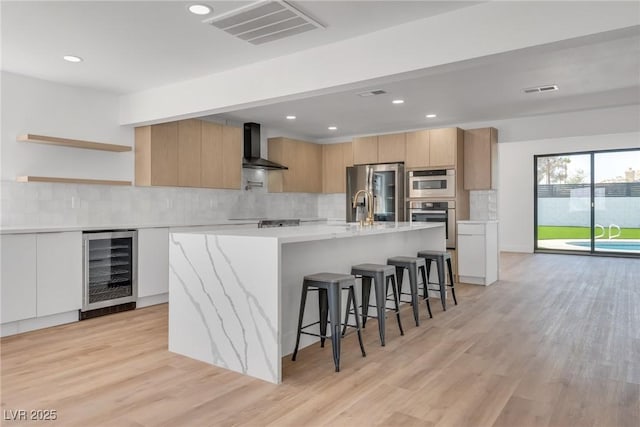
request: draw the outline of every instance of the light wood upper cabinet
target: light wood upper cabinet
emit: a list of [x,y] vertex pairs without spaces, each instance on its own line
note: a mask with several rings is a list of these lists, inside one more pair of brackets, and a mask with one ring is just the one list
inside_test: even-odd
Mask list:
[[378,135],[378,163],[405,162],[405,141],[406,133],[398,133],[396,134]]
[[420,130],[406,133],[406,147],[405,168],[429,167],[430,163],[429,137],[430,135],[429,130]]
[[274,192],[297,191],[296,184],[297,180],[295,175],[299,168],[292,167],[295,160],[293,149],[294,141],[283,137],[268,138],[268,159],[288,167],[288,170],[276,171],[268,171],[268,188],[269,192]]
[[189,187],[201,187],[201,153],[202,127],[201,125],[202,121],[194,119],[184,120],[178,122],[178,186]]
[[442,128],[416,131],[406,133],[406,147],[405,168],[455,168],[460,165],[461,167],[463,149],[462,145],[464,136],[461,129],[455,128]]
[[464,190],[487,190],[497,188],[497,129],[493,128],[481,128],[479,129],[470,129],[464,131]]
[[307,192],[318,193],[322,191],[322,147],[317,144],[281,137],[268,139],[268,156],[269,160],[285,165],[290,169],[281,171],[269,171],[269,192]]
[[353,146],[352,142],[347,142],[343,143],[343,153],[344,165],[345,167],[349,167],[354,165],[353,158]]
[[243,129],[238,127],[223,126],[222,131],[222,141],[223,177],[222,188],[229,189],[240,189],[242,181],[242,168],[243,146]]
[[458,133],[459,129],[455,128],[445,128],[441,129],[430,129],[429,132],[429,160],[430,167],[456,167],[456,160],[458,137]]
[[345,143],[339,143],[322,145],[322,163],[323,167],[322,172],[323,183],[322,188],[323,193],[346,193],[346,167],[352,166],[352,145],[350,141]]
[[136,186],[171,186],[239,189],[241,184],[242,152],[242,129],[194,119],[135,128],[135,166]]
[[317,193],[322,193],[322,146],[318,144],[305,142],[302,146],[303,152],[301,164],[304,169],[305,173],[302,174],[302,189],[304,192]]
[[178,186],[178,122],[171,122],[156,125],[139,127],[135,129],[135,184],[139,186]]
[[223,126],[219,124],[205,121],[202,121],[201,126],[201,186],[208,188],[218,188],[222,187],[223,181]]
[[364,137],[356,137],[352,139],[353,158],[353,162],[355,165],[362,164],[367,164],[378,163],[378,136],[368,136]]

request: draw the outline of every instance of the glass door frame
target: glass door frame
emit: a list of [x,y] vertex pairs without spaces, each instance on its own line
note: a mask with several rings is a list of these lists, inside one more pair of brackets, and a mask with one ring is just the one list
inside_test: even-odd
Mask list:
[[[534,253],[574,254],[578,255],[623,257],[640,258],[640,253],[636,254],[627,252],[601,251],[596,250],[595,245],[595,188],[596,188],[594,168],[595,164],[595,155],[602,153],[609,153],[635,151],[639,151],[639,148],[623,148],[621,149],[599,150],[593,150],[570,152],[565,152],[534,155],[533,162],[534,192]],[[538,171],[537,166],[539,158],[566,156],[573,155],[590,155],[590,180],[589,184],[590,194],[590,246],[588,251],[541,248],[538,245]]]

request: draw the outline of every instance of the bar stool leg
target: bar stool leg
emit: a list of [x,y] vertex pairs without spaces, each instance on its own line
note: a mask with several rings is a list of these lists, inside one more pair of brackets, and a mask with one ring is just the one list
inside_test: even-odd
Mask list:
[[417,277],[417,273],[416,268],[414,263],[413,267],[408,269],[409,270],[411,293],[411,297],[413,309],[414,319],[417,327],[419,325],[419,315],[418,298]]
[[438,258],[436,262],[437,266],[438,278],[440,289],[440,293],[443,311],[446,311],[446,292],[444,266],[444,262],[442,258]]
[[320,288],[318,290],[319,317],[319,324],[321,339],[320,337],[321,347],[324,348],[326,334],[328,313],[328,307],[327,290]]
[[[384,278],[384,275],[381,271],[380,273],[376,273],[374,281],[376,297],[376,305],[378,320],[379,334],[382,347],[385,346],[385,334],[386,318],[385,314],[386,308],[386,298]],[[363,310],[366,304],[363,301]],[[363,319],[367,317],[364,315]]]
[[362,303],[361,301],[362,307],[362,328],[364,329],[366,327],[367,317],[368,319],[369,306],[371,287],[371,277],[362,277]]
[[434,318],[433,317],[430,305],[428,291],[428,276],[425,271],[425,267],[421,266],[420,269],[423,281],[424,293],[424,298],[426,302],[428,313],[430,318]]
[[331,336],[333,355],[335,367],[335,371],[339,373],[340,357],[340,347],[341,335],[340,331],[341,323],[340,319],[341,315],[341,291],[339,286],[332,286],[328,291],[329,315],[332,333]]
[[308,285],[304,283],[301,295],[301,301],[300,305],[299,318],[297,332],[296,342],[293,354],[292,355],[292,361],[295,361],[299,347],[300,339],[304,313],[307,294]]
[[447,261],[448,272],[449,276],[451,290],[455,306],[456,304],[457,306],[457,301],[455,293],[454,284],[454,279],[452,271],[452,267],[451,258],[449,258],[445,261]]
[[398,299],[400,299],[401,298],[403,281],[404,269],[405,268],[397,266],[395,267],[396,271],[397,284],[398,294]]
[[363,343],[360,324],[358,311],[357,308],[357,302],[355,296],[355,288],[353,285],[349,287],[349,294],[353,302],[353,308],[355,316],[356,328],[361,351],[363,357],[366,357],[366,355]]
[[[345,316],[344,319],[342,333],[341,335],[343,338],[346,333],[347,328],[350,315],[352,296],[350,292],[348,292],[348,296],[346,304]],[[357,313],[356,315],[354,311],[354,315],[357,316]]]
[[396,281],[395,280],[395,276],[392,275],[387,277],[387,285],[385,295],[385,308],[386,306],[386,296],[388,293],[389,282],[391,282],[392,289],[394,298],[395,308],[397,320],[400,332],[403,337],[404,333],[403,329],[400,318],[399,299],[399,293],[397,287]]

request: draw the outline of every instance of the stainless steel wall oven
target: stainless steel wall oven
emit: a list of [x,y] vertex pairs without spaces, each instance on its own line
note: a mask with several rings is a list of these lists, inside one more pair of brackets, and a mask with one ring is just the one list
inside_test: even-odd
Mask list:
[[83,303],[80,312],[80,320],[106,314],[135,308],[135,303],[137,296],[137,231],[111,231],[107,232],[84,232],[83,237],[83,251],[84,255],[83,272]]
[[456,177],[454,169],[439,169],[437,170],[413,170],[408,173],[408,186],[409,198],[456,198]]
[[410,222],[441,222],[445,224],[446,240],[446,247],[449,249],[455,249],[456,243],[456,222],[455,201],[430,201],[425,200],[419,201],[415,200],[409,202],[408,212]]

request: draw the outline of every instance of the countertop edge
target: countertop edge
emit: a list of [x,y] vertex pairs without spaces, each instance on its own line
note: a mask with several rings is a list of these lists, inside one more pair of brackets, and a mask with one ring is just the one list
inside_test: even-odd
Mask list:
[[[407,226],[383,228],[345,229],[333,231],[329,230],[325,233],[315,233],[286,236],[281,236],[266,234],[261,235],[260,232],[253,234],[247,234],[243,233],[237,234],[232,234],[226,230],[222,233],[216,233],[216,231],[222,231],[221,229],[197,230],[180,230],[176,229],[172,230],[172,234],[184,234],[188,235],[201,234],[213,235],[247,239],[271,239],[276,240],[279,244],[308,242],[312,241],[337,239],[369,236],[418,230],[431,229],[444,227],[444,224],[438,223],[421,223]],[[287,228],[278,228],[278,230],[283,230]],[[291,228],[299,229],[298,227]]]
[[[196,227],[240,226],[249,225],[257,225],[261,218],[248,218],[244,219],[236,219],[220,220],[212,222],[195,224],[168,224],[164,223],[156,224],[134,224],[112,225],[88,225],[66,226],[48,226],[36,227],[22,226],[12,227],[14,226],[4,227],[0,226],[0,235],[20,234],[41,233],[71,232],[76,231],[109,231],[114,230],[118,231],[127,230],[134,230],[155,228],[186,229]],[[300,222],[313,222],[332,221],[332,219],[322,218],[301,218]]]

